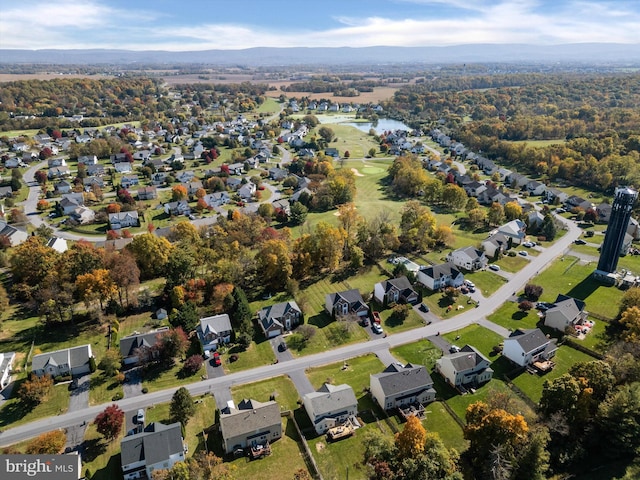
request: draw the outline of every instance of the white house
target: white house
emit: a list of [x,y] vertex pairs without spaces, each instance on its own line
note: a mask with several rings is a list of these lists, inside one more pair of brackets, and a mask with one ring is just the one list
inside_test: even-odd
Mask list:
[[417,271],[417,281],[429,289],[433,291],[449,286],[458,287],[462,285],[464,280],[464,275],[450,263],[446,263],[437,265],[422,267]]
[[0,391],[2,390],[10,383],[11,377],[12,366],[15,359],[15,352],[8,352],[6,353],[0,353]]
[[392,363],[383,372],[376,374],[370,374],[370,387],[371,393],[381,408],[385,410],[402,407],[417,403],[424,404],[435,400],[436,392],[433,387],[434,383],[425,367],[421,365],[408,364],[403,366]]
[[585,306],[585,302],[565,295],[559,294],[553,306],[546,311],[545,316],[544,325],[564,333],[569,326],[574,326],[581,323],[587,319],[588,313],[584,310]]
[[524,241],[526,237],[526,225],[523,221],[519,219],[515,219],[503,225],[498,228],[498,232],[504,235],[509,238],[511,238],[512,244],[520,245]]
[[38,376],[49,375],[53,377],[68,375],[81,375],[91,372],[90,360],[93,356],[91,345],[87,344],[81,346],[44,353],[36,355],[32,358],[32,372]]
[[436,361],[435,370],[453,387],[457,389],[467,386],[476,387],[491,380],[494,371],[490,367],[490,361],[476,349],[470,345],[466,345],[458,352],[445,355]]
[[504,339],[503,355],[518,366],[525,367],[539,361],[545,361],[555,356],[557,350],[556,339],[548,339],[541,330],[536,328],[527,330],[518,329],[512,333],[509,337]]
[[167,425],[157,422],[148,425],[142,432],[124,437],[121,442],[121,466],[124,480],[143,479],[152,479],[154,470],[169,469],[176,463],[184,461],[187,447],[184,443],[181,431],[181,423],[177,422]]
[[488,263],[488,260],[484,252],[471,246],[455,250],[449,253],[446,258],[447,262],[451,263],[457,267],[469,271],[474,271],[482,269],[486,267]]
[[357,414],[357,400],[352,388],[346,384],[336,386],[326,383],[317,391],[306,394],[303,398],[303,402],[307,413],[313,424],[315,429],[318,434],[323,434],[329,429],[341,424],[347,420],[348,418]]
[[110,227],[113,230],[119,230],[123,228],[131,227],[135,227],[139,226],[139,217],[137,211],[130,211],[126,212],[110,213],[108,218]]
[[374,286],[374,298],[379,304],[385,306],[394,303],[402,303],[417,304],[419,297],[417,293],[412,287],[406,276],[402,276],[400,277],[391,279],[376,283]]
[[236,407],[230,405],[220,410],[220,431],[222,438],[224,451],[229,454],[241,448],[259,445],[264,445],[268,442],[272,442],[282,437],[282,423],[279,406],[275,401],[261,402],[251,399],[243,399]]

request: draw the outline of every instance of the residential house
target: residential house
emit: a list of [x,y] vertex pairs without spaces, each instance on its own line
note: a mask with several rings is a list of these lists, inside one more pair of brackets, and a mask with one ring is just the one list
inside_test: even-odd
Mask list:
[[359,317],[366,317],[369,313],[369,308],[360,294],[359,290],[355,289],[325,295],[325,309],[327,313],[333,317],[351,315],[355,315]]
[[123,228],[136,227],[140,225],[138,213],[137,211],[128,211],[126,212],[110,213],[108,217],[109,224],[111,230],[119,230]]
[[70,175],[70,170],[68,166],[56,166],[58,167],[54,167],[50,168],[47,175],[49,179],[53,179],[66,177]]
[[227,177],[225,181],[226,187],[232,191],[236,191],[240,188],[242,184],[242,180],[240,178],[228,177]]
[[547,188],[546,185],[540,182],[536,181],[531,181],[526,184],[526,190],[530,193],[528,194],[538,196],[544,194]]
[[255,184],[249,181],[240,187],[238,191],[238,194],[242,199],[247,200],[251,199],[255,193],[257,189]]
[[70,193],[62,195],[59,205],[62,209],[64,215],[69,215],[74,212],[76,208],[84,206],[84,196],[81,192],[79,193]]
[[131,173],[132,171],[132,165],[130,162],[126,161],[124,162],[119,162],[114,164],[113,167],[116,172],[124,174],[125,173]]
[[524,187],[531,182],[531,179],[525,175],[515,172],[513,172],[509,177],[505,179],[505,182],[511,185],[512,188],[516,189],[520,189]]
[[5,353],[0,353],[0,392],[11,382],[11,374],[15,357],[15,352],[7,352]]
[[100,189],[104,188],[104,181],[101,177],[92,176],[83,178],[83,184],[85,191],[89,192],[90,191],[95,187],[102,188]]
[[12,158],[8,158],[5,162],[5,167],[8,168],[17,168],[23,166],[27,166],[23,164],[22,160],[16,157],[10,157]]
[[494,203],[498,203],[502,205],[508,202],[508,197],[501,191],[492,186],[488,186],[485,190],[480,191],[477,198],[479,203],[485,205],[490,205]]
[[53,249],[59,253],[63,253],[68,250],[68,244],[66,239],[58,237],[52,237],[47,241],[47,246]]
[[370,375],[370,388],[371,394],[376,400],[379,406],[384,410],[403,407],[416,403],[423,404],[435,401],[436,392],[433,387],[434,383],[425,366],[408,363],[404,366],[392,363],[381,373]]
[[191,209],[186,200],[181,200],[179,201],[175,201],[166,203],[163,205],[165,213],[176,216],[181,215],[187,215],[191,213]]
[[95,219],[95,212],[91,209],[83,206],[75,208],[71,213],[70,216],[72,219],[80,224],[84,225],[92,223]]
[[281,211],[285,213],[286,215],[290,215],[291,212],[290,207],[290,201],[286,199],[280,199],[273,202],[272,203],[273,206],[276,212]]
[[492,379],[493,371],[490,367],[491,362],[475,348],[469,345],[465,345],[459,352],[447,354],[436,361],[435,369],[445,380],[450,385],[454,388],[464,391],[464,387],[471,387],[475,388],[491,380]]
[[287,170],[276,167],[273,167],[268,170],[269,176],[272,180],[277,181],[281,181],[285,179],[289,174]]
[[66,160],[65,158],[57,157],[53,157],[55,158],[50,158],[47,160],[48,168],[58,167],[62,166],[66,166]]
[[10,246],[15,246],[20,244],[27,240],[29,234],[25,231],[14,226],[9,225],[5,222],[0,220],[0,237],[8,239]]
[[131,174],[129,175],[123,175],[121,178],[121,182],[120,180],[121,187],[127,189],[131,187],[139,184],[139,178],[137,174]]
[[242,175],[244,171],[244,164],[240,162],[239,162],[227,165],[230,174],[233,175]]
[[386,306],[393,303],[408,303],[413,305],[419,302],[419,296],[405,275],[400,277],[391,279],[376,283],[374,286],[374,299],[381,305]]
[[210,194],[205,195],[203,198],[207,205],[212,208],[219,207],[228,203],[231,201],[231,197],[229,195],[225,190],[221,192],[217,192]]
[[258,311],[258,322],[267,338],[272,338],[282,334],[292,329],[302,321],[302,312],[295,301],[288,301],[272,305],[267,306]]
[[640,224],[635,218],[631,217],[629,220],[628,226],[626,232],[632,239],[632,240],[636,240],[640,239]]
[[487,190],[487,187],[484,182],[473,181],[464,185],[464,189],[468,196],[473,197],[477,197]]
[[32,359],[32,372],[39,377],[46,375],[54,377],[69,375],[75,376],[90,373],[91,370],[90,361],[93,356],[91,345],[90,344],[34,355]]
[[326,148],[324,152],[325,154],[326,155],[335,158],[339,158],[339,152],[337,148]]
[[65,180],[60,180],[54,184],[54,190],[56,194],[60,195],[68,193],[70,193],[72,189],[72,185],[69,181]]
[[88,164],[87,167],[86,172],[88,176],[101,176],[105,174],[104,166],[100,164]]
[[168,332],[168,327],[144,333],[135,333],[129,336],[121,338],[119,344],[120,353],[123,360],[123,365],[134,365],[157,357],[159,354],[158,350],[154,348],[158,343],[163,335]]
[[585,302],[575,298],[561,294],[559,294],[553,306],[545,312],[544,324],[561,332],[565,332],[568,327],[573,327],[587,319],[588,314],[585,310]]
[[38,144],[44,144],[53,141],[53,140],[48,134],[44,133],[45,134],[38,134],[34,135],[33,140]]
[[157,198],[157,187],[155,186],[148,186],[144,187],[140,187],[137,191],[138,199],[141,201],[148,200],[152,200]]
[[225,453],[231,453],[239,449],[261,445],[275,441],[282,437],[282,423],[279,406],[275,401],[261,402],[251,399],[243,399],[236,407],[232,405],[220,410],[219,424]]
[[201,318],[197,330],[198,337],[202,345],[205,352],[211,350],[215,351],[220,344],[231,342],[232,329],[230,319],[227,314],[222,314],[208,317]]
[[199,180],[193,180],[191,181],[183,184],[183,185],[187,190],[187,194],[190,196],[194,196],[198,190],[203,188],[203,183]]
[[11,198],[13,195],[13,191],[11,187],[12,186],[4,186],[0,187],[0,198]]
[[523,221],[519,219],[515,219],[503,225],[498,228],[498,232],[502,234],[511,239],[512,245],[514,244],[519,245],[525,241],[526,235],[526,225]]
[[153,185],[160,185],[164,184],[168,175],[166,172],[157,172],[153,174],[152,175],[151,180]]
[[187,448],[183,440],[181,423],[177,422],[166,425],[158,422],[154,422],[145,427],[142,432],[124,437],[121,441],[121,467],[124,480],[143,479],[152,479],[154,471],[170,469],[175,463],[184,461]]
[[92,136],[85,134],[81,134],[83,135],[76,135],[75,138],[76,143],[85,144],[90,142],[92,138],[90,137]]
[[77,161],[79,166],[80,165],[82,164],[87,166],[91,165],[95,165],[99,163],[98,162],[97,156],[93,155],[89,155],[87,156],[79,156]]
[[532,209],[527,215],[526,221],[527,225],[527,230],[534,232],[541,228],[543,224],[544,220],[544,215],[539,211]]
[[484,269],[488,263],[487,257],[483,251],[471,246],[455,250],[449,253],[446,258],[447,262],[451,263],[457,267],[469,271],[474,271]]
[[436,265],[420,267],[417,273],[417,281],[423,285],[428,289],[434,291],[449,286],[458,287],[462,285],[464,280],[464,275],[450,263],[445,263]]
[[547,338],[541,330],[536,328],[527,330],[519,329],[513,332],[509,337],[504,339],[503,355],[518,366],[525,367],[531,365],[535,362],[548,360],[554,357],[557,349],[556,340]]
[[608,223],[612,212],[612,205],[607,203],[600,203],[596,208],[596,221],[599,223]]
[[569,199],[569,195],[562,191],[554,188],[547,188],[544,194],[544,198],[551,204],[563,204]]
[[490,236],[481,243],[481,247],[484,251],[486,256],[490,258],[495,259],[506,251],[511,248],[511,238],[506,236],[503,233],[497,232]]
[[314,427],[315,431],[319,434],[324,434],[327,430],[343,423],[349,418],[357,414],[357,400],[353,390],[348,384],[337,385],[333,385],[326,383],[315,392],[304,395],[303,402],[306,411]]

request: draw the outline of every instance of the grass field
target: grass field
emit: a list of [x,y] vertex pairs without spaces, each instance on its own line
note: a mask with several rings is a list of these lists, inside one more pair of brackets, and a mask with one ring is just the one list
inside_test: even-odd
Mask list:
[[595,360],[594,358],[570,347],[566,346],[561,346],[556,353],[554,359],[556,366],[549,372],[543,376],[533,375],[525,372],[513,379],[513,383],[529,397],[533,401],[537,403],[540,400],[543,388],[543,384],[545,380],[552,380],[568,372],[572,365],[578,362],[587,362]]
[[90,422],[85,433],[82,472],[88,478],[95,480],[110,480],[122,477],[120,447],[121,436],[110,442],[106,441],[102,435],[97,432],[95,424]]
[[489,297],[496,291],[506,283],[506,279],[496,274],[489,270],[485,271],[478,271],[465,274],[465,279],[472,281],[485,297]]
[[[0,430],[9,426],[14,427],[46,417],[53,417],[66,412],[68,408],[70,395],[68,388],[68,383],[54,385],[51,395],[41,403],[32,408],[27,407],[20,399],[15,396],[4,403],[0,412]],[[14,392],[17,392],[24,379],[15,381],[14,386]]]
[[371,354],[345,360],[345,362],[335,363],[310,369],[305,372],[307,376],[316,390],[321,387],[324,383],[330,383],[334,385],[347,384],[352,387],[357,397],[360,397],[364,390],[368,388],[370,384],[370,374],[374,374],[382,372],[385,367],[375,355]]
[[108,378],[103,372],[95,372],[90,380],[89,401],[89,405],[96,405],[112,401],[113,397],[119,393],[122,398],[124,394],[122,385],[112,378]]
[[[222,359],[222,364],[225,371],[230,373],[257,367],[274,363],[276,358],[269,342],[265,340],[258,342],[252,342],[246,350],[242,351],[233,347],[229,349],[221,355]],[[230,362],[229,357],[233,354],[237,355],[238,360],[234,362]]]
[[405,364],[408,363],[423,365],[430,371],[432,371],[438,359],[442,356],[442,352],[430,342],[426,338],[418,341],[392,348],[390,351],[393,356]]
[[253,399],[262,402],[267,402],[273,397],[283,411],[287,410],[294,411],[298,406],[297,402],[299,398],[298,393],[290,378],[283,376],[280,376],[258,382],[256,382],[232,387],[232,395],[236,405],[243,399]]
[[445,445],[449,448],[455,448],[458,452],[462,452],[466,450],[468,446],[468,442],[464,438],[463,432],[460,426],[443,406],[441,402],[436,401],[426,406],[426,418],[422,423],[427,431],[438,433]]
[[490,360],[494,359],[495,355],[492,351],[493,347],[503,342],[503,337],[498,334],[479,325],[473,324],[460,330],[448,333],[443,335],[451,344],[455,344],[461,347],[468,344],[474,347]]
[[532,309],[525,316],[518,309],[518,304],[514,302],[506,302],[487,318],[491,321],[512,331],[519,329],[527,329],[536,328],[537,324],[540,319],[537,315],[537,310]]
[[504,270],[508,272],[514,273],[518,271],[524,267],[528,262],[522,257],[517,255],[513,257],[506,255],[501,258],[494,263],[499,266]]

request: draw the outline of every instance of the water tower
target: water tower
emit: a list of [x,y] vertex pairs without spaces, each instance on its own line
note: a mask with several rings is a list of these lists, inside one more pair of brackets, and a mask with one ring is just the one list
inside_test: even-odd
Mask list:
[[631,215],[632,208],[638,196],[638,192],[628,187],[620,187],[615,190],[615,195],[611,213],[604,241],[602,245],[597,270],[594,272],[595,276],[611,283],[614,278],[613,274],[615,273]]

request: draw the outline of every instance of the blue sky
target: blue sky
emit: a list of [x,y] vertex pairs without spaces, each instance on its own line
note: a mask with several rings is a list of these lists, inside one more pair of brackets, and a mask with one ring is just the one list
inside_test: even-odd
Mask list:
[[327,47],[388,45],[393,46],[441,46],[480,43],[505,43],[554,44],[595,42],[640,44],[640,2],[635,0],[376,0],[107,0],[0,0],[0,48],[18,49],[117,48],[135,50],[171,50],[240,49],[254,47]]

